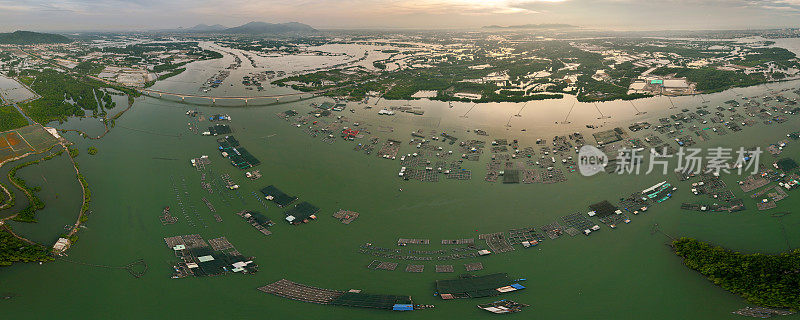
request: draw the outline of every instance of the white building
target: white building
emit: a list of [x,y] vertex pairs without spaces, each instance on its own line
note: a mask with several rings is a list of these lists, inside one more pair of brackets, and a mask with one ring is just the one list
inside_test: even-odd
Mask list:
[[55,254],[60,254],[67,250],[70,247],[71,243],[69,239],[63,238],[59,238],[53,247],[53,250]]

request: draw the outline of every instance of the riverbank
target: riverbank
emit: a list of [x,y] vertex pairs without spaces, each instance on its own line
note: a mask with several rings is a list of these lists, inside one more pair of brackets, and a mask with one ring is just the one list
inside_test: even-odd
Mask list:
[[[437,262],[398,261],[398,271],[367,269],[375,257],[355,251],[366,242],[402,250],[434,251],[442,248],[438,240],[471,238],[512,229],[543,226],[566,215],[587,212],[589,204],[625,196],[664,181],[663,175],[570,175],[566,183],[524,185],[491,183],[478,179],[432,183],[400,180],[397,162],[353,150],[355,143],[310,138],[307,133],[274,115],[287,110],[310,111],[309,102],[324,103],[324,98],[283,104],[278,107],[226,108],[236,139],[261,161],[262,179],[249,180],[218,152],[217,138],[191,134],[186,125],[188,109],[208,115],[219,113],[219,108],[178,103],[144,97],[100,140],[79,139],[77,132],[64,133],[79,151],[95,145],[103,152],[80,159],[80,170],[66,161],[41,164],[45,172],[19,171],[32,181],[48,179],[54,188],[73,189],[74,202],[48,202],[42,226],[68,212],[69,223],[55,222],[53,229],[70,230],[82,205],[73,170],[91,182],[92,219],[80,227],[81,242],[68,251],[70,260],[96,265],[122,266],[142,257],[152,268],[139,280],[125,272],[60,261],[42,265],[18,264],[0,271],[4,290],[18,294],[3,310],[10,317],[118,317],[163,318],[163,308],[153,307],[166,303],[186,317],[205,319],[236,316],[245,318],[263,316],[265,309],[276,318],[391,319],[488,318],[474,305],[494,300],[468,299],[445,301],[433,294],[433,282],[453,276],[434,272]],[[733,214],[685,212],[679,206],[692,197],[689,182],[675,182],[680,191],[670,199],[632,218],[632,222],[613,229],[604,227],[587,238],[581,235],[543,242],[529,249],[516,245],[515,250],[461,261],[482,264],[477,274],[505,272],[527,278],[526,289],[506,296],[532,306],[524,314],[545,319],[576,318],[636,319],[645,314],[654,319],[729,319],[731,311],[745,307],[746,301],[717,287],[685,267],[665,244],[669,239],[652,229],[656,223],[665,234],[703,239],[745,252],[781,252],[800,241],[800,234],[780,230],[800,224],[797,214],[777,219],[751,209]],[[448,105],[419,102],[426,115],[378,115],[372,104],[348,104],[344,115],[373,129],[371,134],[383,140],[403,138],[403,154],[416,147],[406,144],[414,131],[457,134],[462,142],[478,127],[490,134],[483,139],[519,139],[521,144],[535,145],[536,138],[550,139],[559,132],[590,134],[639,121],[646,121],[707,104],[711,110],[729,100],[766,94],[758,87],[706,96],[674,99],[675,110],[667,99],[638,100],[635,106],[647,115],[640,115],[628,104],[576,104],[571,124],[554,124],[567,116],[571,101],[548,101],[537,104]],[[260,271],[248,277],[218,277],[172,280],[168,261],[174,256],[162,239],[177,234],[198,234],[208,239],[224,236],[240,250],[258,258]],[[406,313],[325,306],[290,301],[258,292],[257,287],[285,278],[319,288],[361,289],[365,292],[403,293],[414,297],[415,303],[436,305],[435,309]],[[797,128],[797,117],[786,122],[748,127],[743,131],[717,135],[701,146],[765,146]],[[320,208],[316,222],[295,226],[283,222],[285,208],[259,202],[259,189],[271,184]],[[245,209],[258,211],[276,222],[267,237],[234,214]],[[57,128],[103,131],[97,121],[71,119]],[[331,217],[341,208],[360,213],[355,222],[346,225]],[[217,187],[211,194],[203,183],[218,185],[225,174],[240,186],[236,191]],[[201,174],[187,160],[208,154],[211,165]],[[791,212],[800,202],[794,193],[774,210]],[[396,246],[399,238],[430,239],[430,245]],[[163,226],[159,217],[169,205],[179,221]],[[485,162],[464,164],[479,178],[486,173]],[[20,236],[46,238],[39,231],[15,225]],[[782,157],[800,158],[796,144],[789,144]],[[426,265],[423,272],[403,272],[409,264]],[[756,201],[740,190],[731,190],[750,204]],[[597,131],[585,127],[586,122],[605,126]],[[391,102],[378,107],[403,106],[406,102]],[[737,178],[725,176],[725,182],[734,187]],[[183,91],[197,90],[194,84],[185,84]],[[598,122],[599,112],[613,117]],[[463,262],[447,262],[464,271]],[[212,213],[203,199],[212,203],[217,213]],[[60,300],[59,309],[46,307]],[[178,214],[184,205],[189,215]]]

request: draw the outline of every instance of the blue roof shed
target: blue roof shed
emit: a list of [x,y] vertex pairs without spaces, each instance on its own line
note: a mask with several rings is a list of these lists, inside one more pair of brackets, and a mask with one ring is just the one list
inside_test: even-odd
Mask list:
[[394,311],[413,311],[413,305],[409,304],[395,304],[392,309]]

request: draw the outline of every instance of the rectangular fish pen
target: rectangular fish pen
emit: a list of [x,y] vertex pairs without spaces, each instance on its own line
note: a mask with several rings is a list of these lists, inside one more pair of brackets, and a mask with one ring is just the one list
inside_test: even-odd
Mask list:
[[271,185],[261,189],[260,191],[266,199],[272,201],[280,207],[286,206],[298,199],[298,197],[289,195],[285,193],[273,185]]

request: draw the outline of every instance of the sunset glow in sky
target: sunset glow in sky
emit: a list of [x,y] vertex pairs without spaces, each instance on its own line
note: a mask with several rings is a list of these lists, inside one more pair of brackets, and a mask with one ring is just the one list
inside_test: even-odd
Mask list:
[[10,31],[21,29],[48,31],[89,30],[141,30],[192,26],[199,23],[235,26],[251,21],[280,22],[297,21],[322,29],[353,28],[473,28],[492,24],[565,23],[591,28],[628,30],[761,28],[770,27],[800,27],[800,0],[522,0],[268,0],[264,1],[238,0],[0,0],[0,31]]

